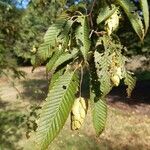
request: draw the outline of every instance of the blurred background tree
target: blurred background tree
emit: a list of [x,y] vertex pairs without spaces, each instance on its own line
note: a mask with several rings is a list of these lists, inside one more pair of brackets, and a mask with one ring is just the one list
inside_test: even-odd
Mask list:
[[[50,25],[61,12],[69,6],[73,4],[77,4],[83,3],[86,5],[90,4],[91,0],[86,1],[84,0],[27,0],[0,0],[0,27],[1,25],[0,32],[0,69],[9,68],[15,70],[17,64],[22,65],[31,65],[30,61],[32,57],[36,52],[40,43],[41,43],[43,39],[43,35]],[[118,31],[121,38],[123,44],[127,46],[128,50],[127,53],[128,56],[140,55],[144,55],[149,59],[150,49],[150,44],[149,46],[150,38],[150,30],[149,30],[145,39],[143,43],[139,42],[137,35],[133,31],[130,24],[127,20],[126,24],[122,24],[127,28],[120,28]],[[137,0],[131,0],[138,5]],[[76,9],[74,5],[72,9]],[[140,10],[139,11],[140,14]]]
[[[14,70],[16,65],[16,61],[17,59],[14,52],[15,42],[18,38],[19,34],[18,30],[19,30],[20,25],[19,21],[21,18],[22,11],[16,8],[16,4],[15,1],[5,0],[7,1],[1,1],[0,6],[0,69],[1,69],[9,68]],[[0,71],[1,74],[1,70]]]
[[56,17],[61,11],[60,7],[63,7],[60,5],[64,5],[61,1],[57,1],[41,0],[34,0],[30,1],[27,7],[23,12],[20,22],[21,26],[18,32],[19,32],[19,37],[16,41],[14,49],[17,56],[22,58],[26,60],[29,60],[34,52],[35,54],[36,49],[41,42],[42,40],[42,38],[45,32],[48,28],[51,23],[53,22]]
[[[149,57],[150,55],[150,29],[149,29],[145,38],[143,42],[143,43],[138,40],[138,36],[134,33],[131,26],[129,22],[127,20],[126,24],[123,24],[124,28],[120,28],[120,30],[118,31],[120,35],[122,41],[124,45],[126,45],[128,50],[127,53],[130,56],[139,55],[143,55],[147,57]],[[130,0],[133,1],[137,6],[139,5],[138,0]],[[139,11],[138,12],[142,17],[142,13],[140,9],[135,11]],[[149,9],[150,7],[150,1],[148,1],[149,5]]]
[[58,1],[60,0],[33,0],[27,1],[24,3],[26,1],[11,0],[1,0],[0,3],[0,27],[1,25],[0,32],[0,68],[10,68],[15,65],[19,63],[21,65],[23,65],[26,60],[29,64],[29,60],[34,53],[34,49],[38,47],[39,44],[42,40],[42,38],[45,32],[49,26],[55,19],[56,17],[61,11],[66,2],[64,0]]

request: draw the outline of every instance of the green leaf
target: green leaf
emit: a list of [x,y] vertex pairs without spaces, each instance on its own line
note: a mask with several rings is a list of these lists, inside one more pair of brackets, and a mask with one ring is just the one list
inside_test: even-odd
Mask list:
[[100,86],[97,75],[96,71],[93,66],[93,64],[90,64],[92,68],[91,67],[90,73],[91,77],[90,75],[91,84],[90,99],[91,105],[92,109],[91,107],[92,112],[93,124],[97,135],[100,135],[104,129],[106,121],[107,115],[107,108],[106,101],[104,95],[102,98],[101,95]]
[[145,26],[145,34],[146,34],[149,27],[149,8],[147,0],[140,0],[140,3],[143,14]]
[[39,122],[38,123],[37,133],[36,134],[35,141],[39,146],[41,150],[43,150],[47,149],[49,145],[52,141],[58,134],[64,125],[64,124],[66,121],[71,110],[72,106],[74,102],[76,92],[77,92],[79,81],[77,74],[77,72],[75,71],[70,72],[68,71],[57,80],[52,88],[49,92],[45,103],[42,109],[42,110]]
[[130,20],[131,23],[133,28],[137,34],[140,38],[142,41],[144,37],[144,29],[143,24],[141,18],[137,12],[135,12],[135,5],[129,0],[116,0],[123,9],[127,15],[129,20]]
[[54,72],[57,68],[58,67],[67,61],[71,59],[76,57],[78,53],[78,51],[79,50],[75,49],[70,53],[68,52],[62,53],[64,54],[59,53],[58,55],[54,55],[54,58],[53,56],[47,64],[46,67],[47,72],[51,71]]
[[110,78],[109,67],[111,64],[111,56],[107,55],[109,54],[105,52],[104,55],[100,54],[99,52],[95,51],[94,56],[96,69],[97,73],[100,83],[100,90],[102,93],[102,95],[100,96],[104,97],[110,92],[113,86],[112,86]]
[[125,73],[125,77],[124,82],[126,86],[127,84],[127,89],[126,89],[128,97],[131,97],[131,94],[136,84],[136,78],[132,77],[132,75],[128,72]]
[[49,28],[46,33],[44,37],[44,41],[40,46],[38,50],[37,55],[38,59],[40,59],[41,63],[42,63],[52,56],[52,55],[55,50],[57,46],[57,37],[62,30],[62,29],[64,26],[66,22],[66,19],[60,19],[55,22],[57,23],[55,23],[49,27]]
[[116,11],[117,7],[114,6],[116,5],[112,5],[110,6],[105,2],[103,6],[102,4],[102,8],[101,6],[97,20],[97,24],[99,24],[104,21],[106,20]]
[[112,90],[113,86],[110,79],[110,74],[109,73],[104,71],[103,74],[102,78],[100,80],[101,85],[100,83],[100,89],[102,93],[102,97],[104,97],[108,94],[110,94],[108,93]]
[[41,44],[38,50],[36,55],[40,62],[41,63],[42,63],[52,56],[53,52],[54,52],[55,48],[53,47],[48,43],[44,43],[42,44]]
[[63,49],[66,49],[68,47],[69,37],[70,39],[69,34],[70,30],[73,24],[73,20],[68,20],[65,25],[62,31],[58,37],[57,39],[58,43],[62,45]]
[[40,46],[37,53],[37,56],[40,62],[39,64],[42,63],[52,56],[53,52],[54,52],[59,48],[57,47],[61,46],[63,50],[67,48],[69,40],[69,32],[73,23],[73,21],[72,20],[68,20],[63,18],[59,19],[54,24],[50,26],[46,33],[44,37],[44,41]]
[[63,75],[66,69],[66,67],[65,67],[61,68],[61,69],[57,71],[53,74],[52,75],[50,79],[50,81],[49,88],[47,89],[51,90],[55,83],[59,78],[59,77]]
[[93,124],[97,135],[99,136],[103,131],[104,130],[107,118],[107,107],[106,100],[104,99],[99,99],[95,98],[98,99],[94,102],[93,107],[92,114],[93,120]]
[[65,19],[60,19],[55,22],[57,23],[52,24],[47,31],[44,37],[44,42],[49,42],[50,45],[55,46],[56,41],[57,37],[61,31],[62,29],[65,25],[67,20]]
[[91,42],[89,36],[89,26],[88,22],[87,17],[83,16],[82,18],[81,15],[78,19],[78,22],[82,24],[80,25],[79,26],[76,31],[76,38],[77,44],[85,60],[87,60],[89,49],[90,51]]
[[[51,71],[56,62],[62,54],[64,52],[61,50],[57,50],[52,56],[46,65],[46,71],[47,73]],[[52,73],[53,73],[53,72],[52,71]]]

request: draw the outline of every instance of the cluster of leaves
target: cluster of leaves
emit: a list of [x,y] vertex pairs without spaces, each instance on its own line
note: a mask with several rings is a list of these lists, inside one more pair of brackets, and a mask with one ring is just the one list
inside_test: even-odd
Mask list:
[[[117,85],[122,78],[127,86],[127,95],[130,96],[135,84],[135,79],[130,72],[126,70],[125,66],[126,58],[123,54],[126,49],[121,44],[117,34],[113,32],[114,28],[110,26],[105,30],[106,26],[105,21],[109,19],[114,13],[118,9],[126,14],[133,28],[141,40],[143,40],[149,25],[149,18],[148,5],[146,0],[141,0],[140,5],[143,13],[143,17],[140,17],[135,8],[135,5],[128,0],[104,1],[99,2],[93,1],[89,10],[84,4],[79,4],[74,7],[67,8],[62,14],[48,29],[44,37],[44,41],[40,46],[35,56],[33,57],[32,62],[35,67],[45,62],[46,62],[46,66],[47,74],[51,74],[49,90],[46,100],[44,103],[42,108],[37,130],[35,134],[31,139],[32,142],[35,142],[39,149],[46,149],[63,127],[68,117],[75,100],[76,100],[77,96],[83,96],[90,104],[92,110],[93,122],[97,135],[100,135],[104,129],[107,116],[107,110],[106,97],[113,87]],[[117,83],[112,80],[112,76],[116,75],[116,68],[122,71],[117,76]],[[86,93],[87,97],[84,97],[84,92],[83,87],[86,82]],[[112,33],[108,35],[107,30],[111,28]]]

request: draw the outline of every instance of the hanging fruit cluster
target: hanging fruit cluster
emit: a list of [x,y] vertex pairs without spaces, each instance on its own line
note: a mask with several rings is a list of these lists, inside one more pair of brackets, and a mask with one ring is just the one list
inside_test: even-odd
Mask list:
[[115,53],[111,54],[113,55],[112,58],[112,60],[110,70],[111,76],[111,80],[114,85],[114,86],[118,86],[120,82],[121,79],[123,78],[122,73],[122,69],[120,65],[117,61],[117,58]]
[[87,101],[82,97],[78,97],[80,98],[77,98],[74,102],[71,113],[71,126],[72,130],[76,130],[80,128],[81,127],[83,123],[87,112],[88,107],[87,105]]
[[110,35],[115,31],[118,29],[119,25],[119,13],[118,8],[105,22],[105,29],[108,35]]

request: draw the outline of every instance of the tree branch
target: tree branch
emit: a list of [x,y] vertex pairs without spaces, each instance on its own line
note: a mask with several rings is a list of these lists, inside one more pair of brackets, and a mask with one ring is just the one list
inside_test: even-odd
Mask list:
[[91,27],[93,28],[93,24],[92,15],[93,10],[96,3],[96,0],[94,0],[92,4],[92,6],[89,14]]

